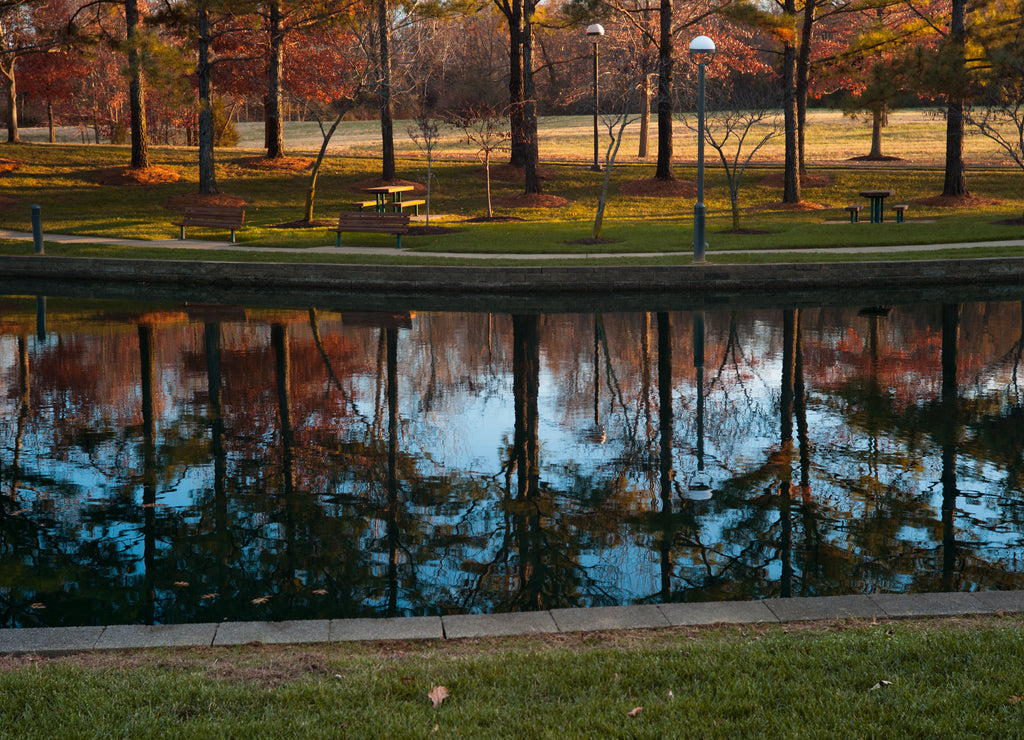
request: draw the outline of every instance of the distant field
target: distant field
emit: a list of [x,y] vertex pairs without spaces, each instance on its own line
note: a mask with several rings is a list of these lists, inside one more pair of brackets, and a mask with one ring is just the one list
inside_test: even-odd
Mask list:
[[[945,121],[936,109],[892,112],[883,135],[883,154],[902,158],[907,166],[942,166],[944,158]],[[809,164],[831,166],[843,163],[853,157],[866,155],[870,147],[870,119],[852,119],[832,110],[815,110],[808,113],[807,143]],[[590,161],[593,155],[593,121],[588,116],[559,116],[540,118],[540,152],[542,160],[550,162]],[[379,125],[374,121],[344,122],[333,138],[329,151],[336,155],[373,156],[380,152]],[[988,139],[979,135],[969,135],[964,146],[968,167],[1013,165],[1012,161]],[[315,152],[321,144],[321,136],[316,122],[287,122],[285,129],[285,147],[293,154]],[[637,158],[640,125],[636,121],[629,127],[617,160],[622,163],[654,162],[656,155],[656,128],[652,119],[648,157],[644,160]],[[696,161],[695,135],[681,123],[674,124],[674,161],[683,162]],[[460,141],[457,130],[447,130],[444,135],[438,155],[445,158],[473,157],[476,151]],[[398,120],[395,125],[395,145],[399,156],[419,157],[419,151],[407,133],[412,122]],[[240,148],[262,148],[263,123],[239,123]],[[783,158],[781,135],[768,144],[757,156],[756,162],[780,162]],[[60,143],[79,143],[83,141],[83,131],[77,127],[61,127],[56,134]],[[46,128],[21,129],[24,141],[47,141]],[[602,126],[601,159],[607,140],[606,129]],[[708,157],[715,155],[709,148]]]

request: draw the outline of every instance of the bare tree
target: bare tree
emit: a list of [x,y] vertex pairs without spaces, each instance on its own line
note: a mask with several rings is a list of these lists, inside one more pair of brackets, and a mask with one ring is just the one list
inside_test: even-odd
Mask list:
[[[740,228],[739,194],[742,177],[748,165],[760,149],[772,139],[782,134],[784,129],[778,86],[757,85],[734,77],[711,84],[706,98],[705,139],[718,154],[727,178],[732,214],[732,225],[734,229]],[[696,115],[688,112],[693,109],[693,100],[689,100],[677,107],[677,116],[686,127],[700,135]]]
[[509,125],[509,113],[507,108],[501,109],[483,105],[471,107],[460,111],[452,111],[445,115],[448,123],[461,131],[464,138],[469,143],[477,146],[479,158],[484,162],[487,205],[487,219],[493,218],[493,212],[491,194],[490,163],[492,152],[508,150],[506,143],[511,139],[512,135]]

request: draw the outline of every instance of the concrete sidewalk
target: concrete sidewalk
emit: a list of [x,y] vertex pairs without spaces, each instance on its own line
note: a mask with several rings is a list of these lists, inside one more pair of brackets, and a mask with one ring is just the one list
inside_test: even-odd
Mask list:
[[[402,250],[386,247],[334,246],[328,245],[304,248],[264,247],[215,241],[169,239],[157,240],[139,240],[89,236],[65,235],[44,233],[44,242],[63,244],[103,244],[139,248],[155,247],[165,249],[259,253],[390,256],[400,254],[406,257],[489,260],[572,260],[627,257],[648,258],[692,255],[692,250],[688,248],[676,251],[614,253],[610,252],[542,254],[469,253],[461,252],[419,252],[408,246]],[[1024,238],[998,241],[890,246],[832,247],[827,250],[827,254],[864,254],[898,252],[924,252],[942,250],[963,250],[1004,247],[1024,247]],[[799,249],[725,250],[720,254],[808,254],[816,250],[805,248]],[[29,232],[0,229],[0,239],[32,241],[34,236]],[[714,250],[710,250],[708,257],[713,258]]]
[[554,633],[703,626],[718,624],[760,624],[847,619],[888,619],[1024,613],[1024,591],[970,593],[886,594],[767,599],[762,601],[661,604],[562,609],[534,612],[423,617],[369,618],[272,622],[232,622],[174,625],[124,625],[85,627],[0,629],[0,654],[59,654],[95,650],[176,647],[230,646],[254,643],[289,644],[395,640],[445,640]]

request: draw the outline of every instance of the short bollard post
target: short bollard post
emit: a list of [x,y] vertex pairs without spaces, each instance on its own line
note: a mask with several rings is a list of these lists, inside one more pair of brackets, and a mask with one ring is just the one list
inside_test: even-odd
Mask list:
[[34,249],[35,254],[44,254],[42,229],[41,224],[41,207],[38,205],[32,205],[31,210],[31,215],[33,235]]

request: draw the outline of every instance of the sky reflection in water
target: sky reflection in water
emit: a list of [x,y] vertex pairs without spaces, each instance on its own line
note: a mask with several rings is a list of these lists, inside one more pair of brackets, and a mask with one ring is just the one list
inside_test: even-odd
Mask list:
[[186,622],[510,611],[576,606],[836,594],[1022,588],[1022,507],[1021,302],[832,309],[533,315],[470,313],[354,313],[48,300],[45,337],[38,336],[36,298],[6,298],[0,335],[0,505],[0,615],[4,626]]

